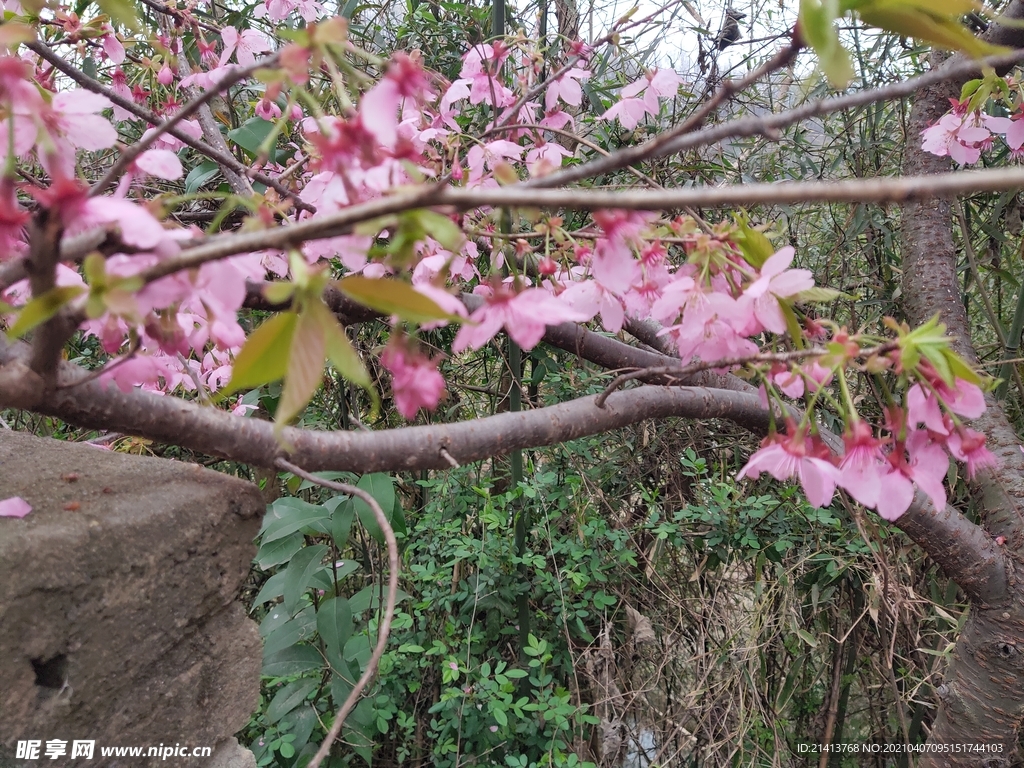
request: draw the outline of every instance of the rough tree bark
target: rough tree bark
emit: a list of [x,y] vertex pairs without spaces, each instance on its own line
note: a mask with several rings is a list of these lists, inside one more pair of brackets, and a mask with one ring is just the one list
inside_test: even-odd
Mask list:
[[[1001,461],[998,468],[980,473],[974,485],[980,506],[980,527],[990,538],[1002,537],[1003,577],[985,585],[971,596],[970,616],[958,640],[943,684],[936,691],[940,706],[930,734],[929,744],[955,750],[959,744],[982,744],[997,747],[1001,752],[934,751],[923,754],[920,766],[1009,766],[1016,761],[1016,747],[1024,717],[1024,586],[1019,573],[1024,549],[1024,460],[1017,437],[1001,404],[990,397],[987,412],[972,425],[986,434],[989,447]],[[973,362],[978,358],[971,342],[970,326],[957,277],[957,246],[954,240],[951,205],[947,200],[911,202],[902,206],[903,307],[910,325],[917,325],[938,314],[955,340],[956,350]],[[922,89],[913,101],[902,173],[910,175],[943,173],[950,170],[949,160],[923,152],[920,132],[948,110],[950,96],[958,96],[960,83],[948,81]],[[1024,33],[1019,29],[992,27],[990,40],[1015,47],[1024,45]],[[959,583],[978,582],[978,563],[962,563],[960,568],[946,566],[947,575]],[[1005,13],[1013,19],[1024,18],[1024,3],[1014,0]]]

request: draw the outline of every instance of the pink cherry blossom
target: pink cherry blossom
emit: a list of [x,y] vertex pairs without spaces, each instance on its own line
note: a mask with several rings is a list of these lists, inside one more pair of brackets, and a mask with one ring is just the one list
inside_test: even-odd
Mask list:
[[814,286],[813,273],[804,269],[788,269],[795,255],[795,248],[787,245],[767,260],[762,267],[760,277],[748,287],[744,294],[744,300],[751,302],[753,315],[764,328],[776,334],[784,334],[788,328],[780,305],[780,299],[787,299]]
[[550,84],[545,94],[545,110],[549,112],[555,108],[559,99],[570,106],[577,106],[581,104],[583,94],[580,81],[590,78],[591,73],[586,70],[573,67],[557,80]]
[[991,137],[990,130],[977,124],[970,124],[967,118],[958,116],[952,113],[947,113],[936,124],[922,131],[923,142],[922,149],[938,156],[948,156],[961,165],[972,164],[980,159],[981,148],[977,146]]
[[[898,442],[888,459],[896,471],[885,477],[886,481],[879,496],[879,513],[888,519],[895,519],[890,516],[895,511],[885,505],[892,503],[889,494],[894,494],[902,499],[906,497],[911,482],[917,485],[932,501],[936,509],[940,510],[945,507],[946,493],[943,483],[949,467],[949,459],[941,445],[932,440],[928,432],[921,430],[912,430],[904,444]],[[905,507],[897,515],[905,511]]]
[[525,350],[532,349],[541,339],[547,326],[567,322],[579,322],[585,318],[585,313],[566,305],[546,290],[535,288],[527,288],[517,293],[505,285],[492,290],[486,286],[479,286],[474,292],[483,293],[486,297],[485,303],[470,315],[470,322],[462,325],[452,345],[453,352],[459,353],[467,349],[478,349],[486,343],[502,328]]
[[776,434],[769,437],[760,449],[752,455],[737,476],[738,479],[758,477],[763,472],[767,472],[780,481],[794,477],[798,478],[809,502],[816,507],[825,507],[830,504],[839,476],[839,470],[829,461],[808,453],[808,436],[804,433],[798,432],[793,436]]
[[844,489],[857,501],[866,507],[875,508],[878,503],[882,476],[889,474],[893,470],[882,452],[883,442],[873,436],[870,426],[859,419],[854,419],[844,437],[845,453],[839,465],[840,472],[837,484]]
[[412,420],[421,407],[431,411],[436,408],[444,389],[445,383],[443,377],[437,370],[437,360],[431,360],[421,354],[410,352],[402,342],[396,342],[388,345],[381,357],[381,362],[392,374],[392,385],[396,408],[407,419]]
[[239,34],[233,26],[226,26],[221,29],[221,37],[224,47],[219,62],[220,67],[224,68],[233,52],[238,63],[244,66],[255,64],[257,54],[268,53],[273,50],[271,43],[259,31],[252,29],[248,29]]
[[986,439],[985,435],[967,427],[959,427],[950,434],[946,444],[951,454],[959,460],[967,463],[968,478],[973,479],[979,470],[988,467],[997,467],[999,463],[996,457],[985,446]]
[[135,164],[139,169],[152,176],[167,180],[175,180],[183,176],[183,169],[180,161],[175,153],[167,149],[148,149],[141,153],[135,160]]
[[985,126],[994,133],[1003,135],[1006,143],[1010,149],[1016,151],[1024,147],[1024,113],[1018,112],[1009,118],[984,115]]

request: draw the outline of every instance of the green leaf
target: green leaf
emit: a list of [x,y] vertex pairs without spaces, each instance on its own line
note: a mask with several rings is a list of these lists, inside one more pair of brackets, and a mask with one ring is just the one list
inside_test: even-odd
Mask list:
[[252,389],[284,377],[288,369],[290,347],[298,325],[298,315],[293,312],[283,312],[266,321],[250,335],[234,362],[231,379],[223,393],[229,395],[241,389]]
[[295,533],[267,544],[261,544],[260,548],[255,559],[256,564],[263,570],[267,570],[272,567],[290,561],[294,554],[301,549],[304,543],[304,537],[299,533]]
[[463,322],[464,318],[447,313],[431,299],[415,290],[411,285],[392,279],[372,279],[357,275],[353,275],[336,282],[335,286],[348,297],[370,308],[388,315],[396,315],[407,322],[416,323],[423,323],[441,320],[452,322]]
[[286,498],[276,500],[271,507],[278,517],[265,523],[265,529],[261,539],[263,543],[269,543],[309,527],[315,523],[329,519],[330,513],[325,507],[310,504],[299,499]]
[[253,606],[261,605],[283,595],[286,571],[282,571],[273,575],[266,581],[253,602]]
[[270,724],[275,723],[304,703],[309,694],[313,692],[319,685],[319,681],[310,679],[304,679],[295,681],[284,686],[278,690],[267,709],[265,716]]
[[[376,610],[380,603],[380,597],[382,590],[380,585],[374,584],[363,588],[349,599],[349,606],[354,616],[358,615],[369,609]],[[411,595],[399,589],[396,595],[396,605],[406,600],[413,599]]]
[[294,555],[286,570],[287,576],[284,587],[284,606],[290,612],[294,612],[301,598],[308,586],[314,573],[325,567],[321,562],[329,551],[327,546],[322,544],[306,547]]
[[295,292],[296,288],[295,284],[290,282],[272,282],[263,287],[262,292],[265,299],[273,305],[282,305],[290,301]]
[[317,629],[327,648],[337,653],[342,653],[346,644],[351,636],[353,628],[352,613],[347,598],[335,597],[322,602],[317,613]]
[[749,226],[745,215],[737,214],[734,218],[738,227],[731,238],[740,249],[746,262],[759,270],[763,265],[776,251],[770,240],[761,231]]
[[502,727],[508,727],[508,719],[504,710],[500,708],[500,704],[492,708],[491,713],[498,725]]
[[134,3],[129,0],[96,0],[98,7],[115,22],[129,28],[133,31],[137,31],[140,26]]
[[[228,138],[255,158],[259,156],[261,147],[274,129],[274,124],[259,117],[252,117],[239,127],[227,132]],[[274,161],[273,156],[275,152],[271,151],[270,163]]]
[[938,15],[935,11],[942,13],[942,5],[920,4],[906,0],[875,0],[857,7],[857,11],[864,22],[897,34],[926,41],[941,48],[963,51],[975,57],[979,57],[1007,50],[980,40],[968,29],[959,23],[958,17],[963,11],[958,12],[954,15]]
[[797,303],[830,303],[839,298],[855,298],[851,295],[835,289],[816,286],[797,293],[793,298]]
[[[361,477],[356,487],[367,492],[376,500],[388,521],[390,522],[395,503],[394,481],[391,477],[382,473],[375,473]],[[369,534],[378,542],[383,542],[384,538],[382,530],[372,509],[367,503],[358,497],[354,497],[353,502],[355,510],[362,524]]]
[[85,288],[78,286],[58,286],[51,289],[42,295],[31,300],[21,309],[17,318],[8,331],[8,337],[13,339],[20,338],[38,326],[52,318],[65,306],[75,298],[85,292]]
[[354,502],[350,499],[346,499],[336,507],[332,515],[331,524],[331,531],[335,547],[338,551],[342,550],[346,546],[355,514]]
[[[315,617],[310,609],[302,611],[294,617],[288,619],[281,625],[265,634],[264,643],[264,654],[269,655],[313,638],[315,631]],[[272,609],[272,614],[278,616],[288,616],[282,607],[276,607]],[[267,621],[261,627],[261,634],[266,629]]]
[[454,253],[461,249],[465,241],[465,237],[461,229],[449,217],[431,210],[424,210],[417,211],[417,216],[424,232],[437,241],[443,248]]
[[325,332],[325,347],[327,357],[335,368],[349,381],[375,394],[370,377],[362,361],[351,344],[343,328],[332,313],[321,303],[311,306],[308,310],[321,315],[321,323]]
[[325,361],[325,336],[324,329],[315,313],[306,311],[299,314],[291,343],[283,391],[275,416],[275,421],[279,427],[288,423],[306,407],[322,380]]
[[219,171],[219,166],[212,161],[204,161],[192,169],[185,178],[185,189],[187,194],[194,194],[200,190],[200,188],[216,176]]
[[323,668],[324,664],[323,658],[317,650],[309,646],[297,645],[291,645],[282,650],[269,654],[265,653],[263,658],[262,675],[270,678],[291,676],[319,670]]
[[800,0],[799,28],[802,35],[818,56],[821,69],[835,88],[845,88],[854,74],[851,60],[847,51],[842,47],[834,23],[840,14],[837,0]]

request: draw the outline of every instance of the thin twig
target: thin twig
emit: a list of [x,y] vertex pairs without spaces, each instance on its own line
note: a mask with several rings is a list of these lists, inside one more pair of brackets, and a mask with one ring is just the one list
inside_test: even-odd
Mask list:
[[[714,370],[759,363],[781,363],[828,355],[830,351],[822,347],[813,349],[758,353],[753,355],[739,356],[710,361],[702,361],[682,366],[658,366],[641,369],[617,376],[595,400],[595,407],[603,408],[607,397],[628,381],[651,376],[664,376],[672,378],[680,378],[706,370]],[[867,357],[888,352],[896,347],[897,343],[893,341],[878,345],[861,351],[858,357]]]
[[233,85],[247,78],[260,69],[277,66],[280,53],[278,52],[248,66],[238,68],[216,84],[216,88],[211,88],[201,93],[122,152],[108,171],[90,190],[90,196],[95,196],[111,186],[130,164],[164,134],[195,113]]
[[690,206],[714,208],[761,204],[774,205],[825,202],[895,202],[954,197],[960,193],[995,192],[1024,188],[1024,167],[963,171],[915,177],[858,179],[836,182],[793,182],[732,185],[724,187],[696,187],[683,189],[610,191],[575,189],[558,190],[534,189],[520,185],[495,189],[474,189],[434,186],[356,204],[331,214],[314,217],[292,225],[256,232],[229,233],[213,236],[140,274],[146,284],[164,276],[238,254],[270,249],[283,250],[310,241],[348,234],[360,222],[417,208],[436,206],[463,210],[484,207],[565,208],[588,210],[615,209],[648,211],[685,209]]
[[338,736],[347,717],[355,707],[361,693],[376,673],[380,659],[385,650],[393,619],[397,599],[399,564],[397,541],[392,528],[380,505],[369,493],[355,486],[324,479],[306,471],[280,457],[276,462],[278,467],[308,481],[343,494],[360,498],[370,507],[385,537],[389,559],[389,581],[384,615],[378,623],[378,637],[376,646],[361,676],[339,709],[332,725],[319,749],[309,763],[307,768],[317,768],[329,753],[333,743]]
[[[125,98],[85,74],[52,51],[45,45],[38,42],[24,44],[31,50],[87,90],[103,95],[113,103],[152,125],[157,125],[162,122],[160,117],[151,111],[136,104],[133,100]],[[176,128],[167,131],[190,147],[222,165],[273,188],[280,194],[292,201],[294,207],[315,213],[315,208],[301,199],[298,194],[284,186],[270,176],[254,170],[244,165],[229,153],[222,152],[202,141],[197,140],[187,133]]]
[[598,159],[554,174],[527,182],[528,186],[539,188],[555,187],[623,168],[654,156],[664,147],[679,137],[693,131],[700,126],[709,115],[723,103],[773,71],[786,67],[795,59],[801,47],[800,42],[795,38],[790,44],[781,49],[771,58],[739,80],[725,80],[711,97],[702,103],[694,113],[678,126],[642,144],[622,149],[605,158]]

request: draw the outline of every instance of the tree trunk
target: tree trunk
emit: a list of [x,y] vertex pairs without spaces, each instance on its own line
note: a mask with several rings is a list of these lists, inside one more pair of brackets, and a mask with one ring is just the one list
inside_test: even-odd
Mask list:
[[[976,570],[983,564],[964,563],[953,570],[946,565],[947,574],[962,585],[971,581],[980,586],[971,593],[970,616],[958,640],[944,682],[935,690],[940,706],[925,751],[921,753],[920,766],[1009,766],[1015,762],[1018,737],[1024,717],[1024,587],[1016,576],[1024,543],[1021,506],[1023,495],[1024,462],[1015,433],[1001,404],[990,397],[986,413],[971,426],[987,434],[988,446],[1002,462],[998,468],[979,473],[974,488],[980,502],[981,526],[990,537],[1001,537],[1005,579],[987,579]],[[904,204],[902,223],[903,289],[905,315],[913,327],[938,314],[956,340],[955,348],[970,361],[978,359],[971,343],[970,328],[957,278],[957,249],[953,237],[951,203],[939,200]],[[949,160],[923,152],[920,132],[948,110],[948,99],[959,95],[960,84],[948,82],[918,92],[909,118],[903,175],[949,172]],[[1021,31],[993,28],[993,37],[1001,42],[1016,42],[1005,38]],[[1006,14],[1020,19],[1022,3],[1014,0]]]

